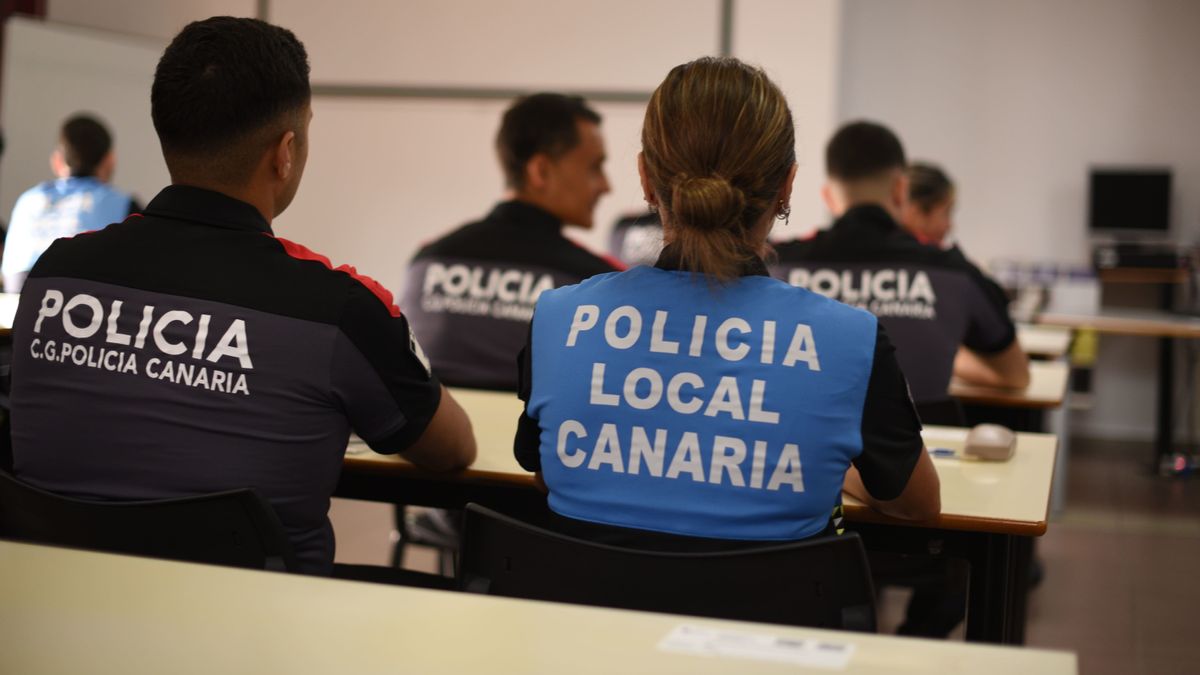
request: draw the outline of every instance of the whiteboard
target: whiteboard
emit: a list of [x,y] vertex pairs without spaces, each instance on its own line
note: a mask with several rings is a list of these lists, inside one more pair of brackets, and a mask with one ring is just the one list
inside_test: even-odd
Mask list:
[[718,48],[720,8],[718,0],[592,0],[408,0],[404,2],[379,2],[375,0],[270,0],[268,20],[293,30],[309,51],[314,84],[356,84],[588,90],[652,90],[671,67],[704,55],[715,54]]

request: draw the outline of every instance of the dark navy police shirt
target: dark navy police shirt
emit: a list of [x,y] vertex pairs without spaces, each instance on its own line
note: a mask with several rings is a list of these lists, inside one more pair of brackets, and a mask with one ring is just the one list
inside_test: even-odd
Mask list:
[[896,345],[897,357],[909,383],[917,404],[947,400],[955,355],[960,345],[985,354],[999,353],[1015,341],[1015,327],[1008,315],[1003,291],[956,249],[947,251],[921,244],[899,226],[881,206],[865,205],[851,208],[829,228],[810,238],[775,244],[778,259],[771,270],[776,277],[846,303],[867,309],[878,317]]
[[533,205],[519,201],[500,202],[485,219],[468,224],[419,249],[407,273],[403,304],[417,336],[426,349],[435,373],[446,385],[506,390],[517,389],[517,355],[525,341],[535,302],[544,291],[618,269],[621,264],[591,253],[561,234],[563,223],[553,215]]
[[15,470],[19,478],[53,492],[80,497],[119,500],[160,499],[252,486],[272,503],[287,531],[303,572],[327,573],[332,567],[334,539],[327,513],[351,429],[381,453],[403,451],[422,434],[440,402],[440,384],[429,372],[406,321],[385,289],[348,266],[332,269],[326,259],[275,235],[254,207],[218,193],[176,185],[163,190],[143,212],[103,230],[56,241],[39,260],[26,282],[14,326],[12,424]]

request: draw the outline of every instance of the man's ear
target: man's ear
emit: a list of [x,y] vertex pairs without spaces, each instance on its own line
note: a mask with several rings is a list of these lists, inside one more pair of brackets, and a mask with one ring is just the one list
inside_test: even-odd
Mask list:
[[66,162],[62,148],[56,148],[51,154],[49,162],[52,173],[55,177],[62,178],[66,178],[70,176],[70,169]]
[[838,201],[835,197],[833,186],[827,181],[821,185],[820,195],[829,212],[836,216],[840,210],[840,205]]
[[549,181],[549,177],[551,168],[551,160],[545,153],[538,153],[531,157],[525,166],[525,188],[536,191],[540,191],[545,189]]
[[275,174],[281,181],[288,181],[293,170],[293,162],[296,150],[297,137],[294,131],[289,130],[282,135],[274,148],[272,161]]

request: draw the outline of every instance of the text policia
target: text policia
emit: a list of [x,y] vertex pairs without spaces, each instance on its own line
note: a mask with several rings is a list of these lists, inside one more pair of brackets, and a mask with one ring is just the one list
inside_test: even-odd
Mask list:
[[[686,475],[694,481],[756,489],[777,490],[786,485],[796,492],[804,492],[799,447],[796,443],[784,443],[772,468],[767,466],[768,441],[721,435],[712,436],[708,473],[702,457],[700,434],[689,430],[670,440],[675,449],[667,462],[668,430],[604,423],[591,440],[588,428],[578,420],[566,419],[559,426],[556,436],[556,455],[568,469],[583,467],[596,471],[603,467],[615,473],[641,474],[676,479]],[[734,376],[709,377],[709,382],[698,372],[682,371],[667,378],[651,367],[633,367],[620,384],[606,380],[607,363],[592,362],[588,401],[591,406],[627,407],[644,412],[664,405],[678,415],[728,416],[732,420],[779,425],[780,412],[765,408],[767,380],[753,378],[747,393]],[[625,304],[608,313],[600,329],[601,311],[597,305],[580,305],[575,311],[564,346],[575,348],[581,335],[592,330],[602,331],[604,341],[611,350],[629,350],[640,342],[652,353],[700,357],[709,336],[707,315],[692,316],[690,338],[685,344],[665,338],[667,323],[672,320],[668,311],[656,310],[645,341],[643,316],[637,308]],[[757,359],[761,364],[794,367],[801,365],[814,373],[822,370],[811,326],[798,322],[787,336],[787,349],[776,350],[778,323],[767,319],[754,329],[744,318],[730,317],[721,322],[711,334],[712,347],[722,360],[736,362],[751,356],[752,348],[748,342],[731,340],[732,334],[757,335]],[[628,462],[620,451],[623,442],[628,449]]]
[[[251,395],[246,374],[207,366],[204,362],[221,365],[223,359],[236,361],[238,368],[248,371],[253,369],[244,319],[233,319],[210,348],[209,334],[218,335],[211,315],[202,313],[198,318],[188,311],[173,309],[159,313],[153,305],[143,305],[136,333],[122,333],[119,326],[124,304],[122,300],[111,300],[107,309],[96,296],[80,293],[67,300],[62,290],[46,289],[33,328],[34,337],[29,344],[30,354],[33,359],[132,375],[143,375],[156,380],[230,394]],[[64,336],[57,340],[42,335],[43,322],[59,317]],[[189,342],[171,340],[168,334],[173,325],[190,326],[194,320],[196,330],[187,330]],[[167,357],[184,357],[189,351],[192,361],[203,361],[199,365]],[[143,361],[139,362],[139,353],[147,350],[151,353],[142,355]]]

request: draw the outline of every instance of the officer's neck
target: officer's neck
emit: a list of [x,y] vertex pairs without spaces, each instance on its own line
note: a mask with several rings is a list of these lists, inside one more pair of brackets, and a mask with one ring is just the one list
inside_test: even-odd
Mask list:
[[555,211],[554,204],[548,199],[541,195],[525,190],[518,190],[514,191],[510,190],[505,195],[506,201],[514,201],[532,206],[552,215],[561,222],[566,220]]

